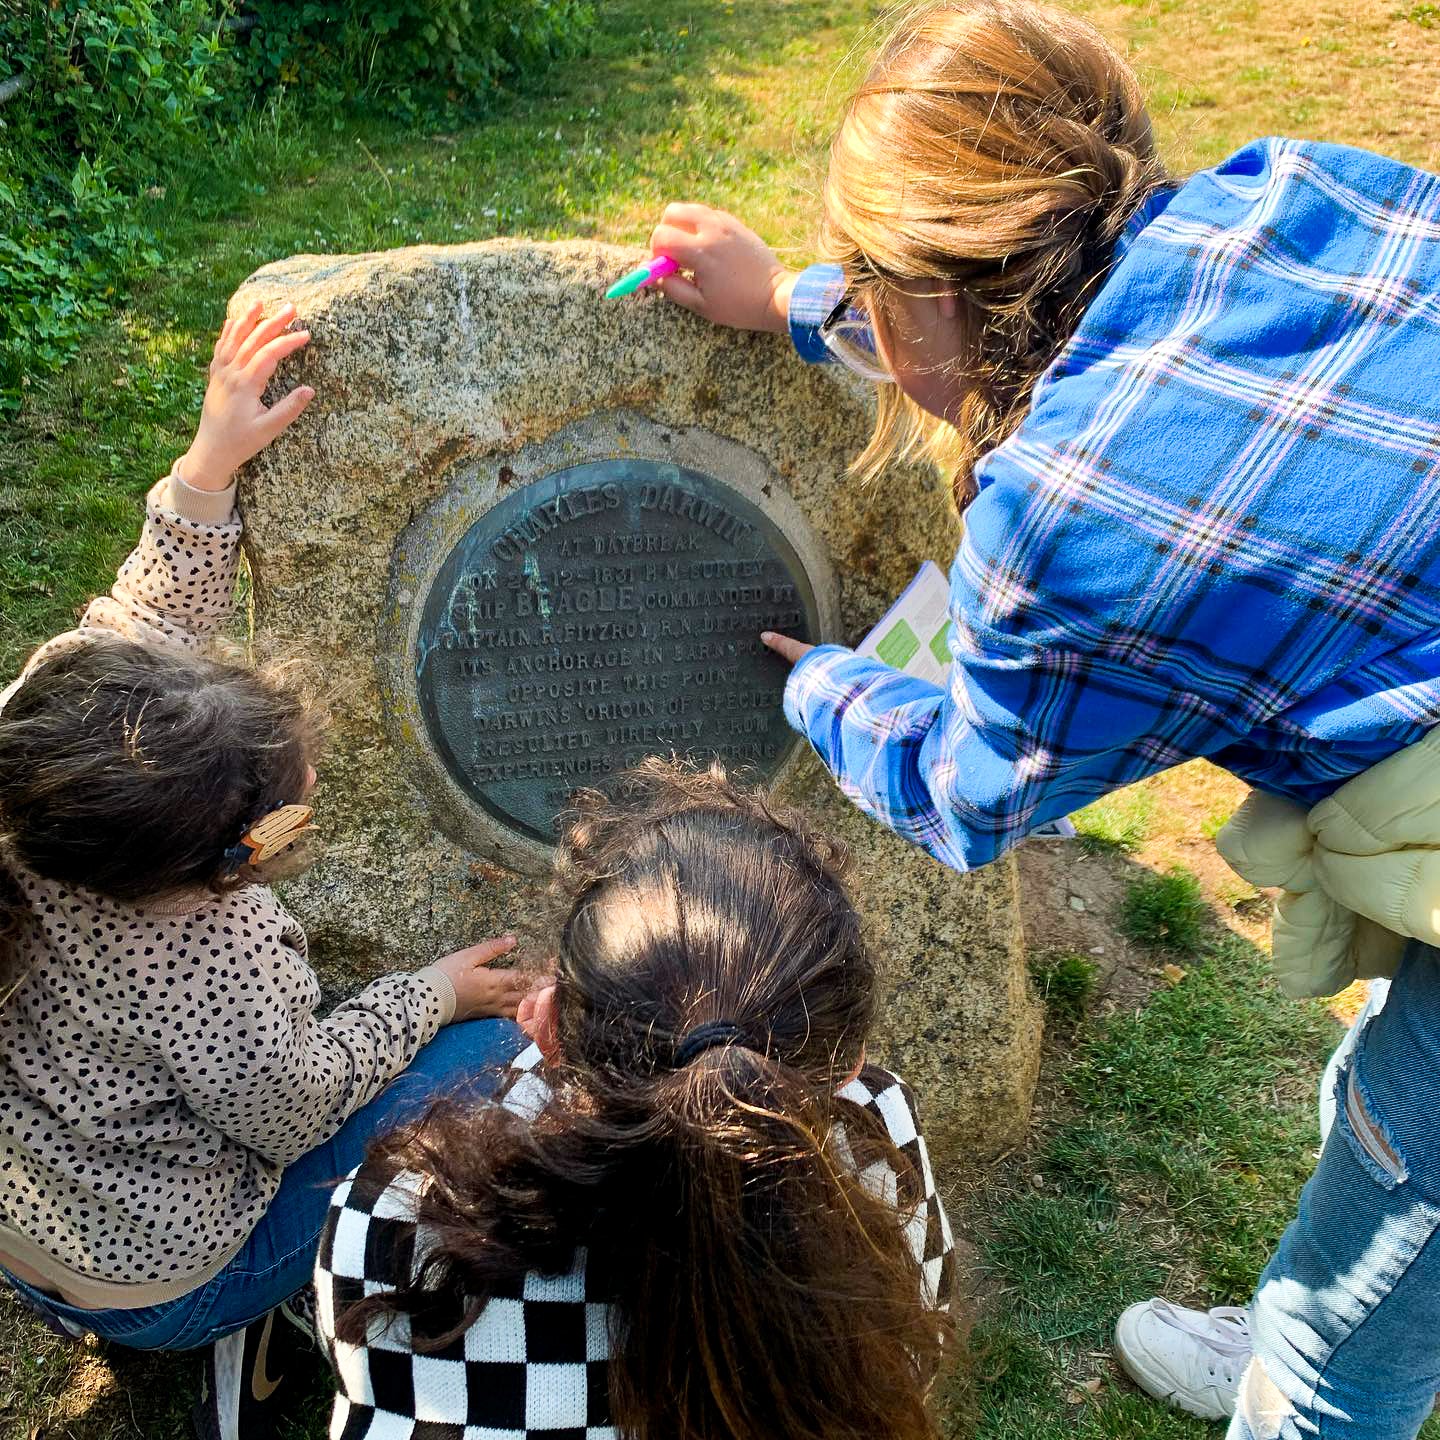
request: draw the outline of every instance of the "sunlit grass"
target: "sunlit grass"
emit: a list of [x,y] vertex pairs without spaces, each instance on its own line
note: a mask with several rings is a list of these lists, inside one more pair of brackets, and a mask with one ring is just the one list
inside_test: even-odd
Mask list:
[[1094,802],[1072,816],[1082,848],[1091,853],[1108,850],[1132,854],[1149,836],[1155,816],[1156,802],[1153,792],[1141,786],[1131,786]]
[[971,1382],[957,1381],[951,1403],[984,1440],[1078,1435],[1094,1440],[1157,1436],[1201,1440],[1217,1433],[1209,1424],[1177,1414],[1132,1391],[1107,1360],[1114,1323],[1123,1307],[1157,1293],[1202,1304],[1246,1303],[1263,1262],[1289,1219],[1317,1143],[1313,1080],[1340,1031],[1320,1006],[1281,1001],[1261,955],[1239,938],[1224,935],[1182,952],[1184,979],[1157,991],[1141,1011],[1083,1022],[1058,1077],[1055,1107],[1031,1159],[997,1180],[978,1205],[985,1273],[1000,1293],[975,1336],[975,1373]]

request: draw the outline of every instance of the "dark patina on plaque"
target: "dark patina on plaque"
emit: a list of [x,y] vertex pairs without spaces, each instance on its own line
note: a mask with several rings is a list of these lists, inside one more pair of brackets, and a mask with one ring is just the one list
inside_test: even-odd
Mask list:
[[518,490],[486,512],[456,544],[425,598],[414,663],[421,710],[433,746],[459,786],[501,825],[548,845],[555,841],[555,821],[576,789],[605,783],[646,755],[677,753],[747,768],[761,779],[773,777],[797,741],[781,713],[787,666],[760,644],[759,633],[770,628],[814,643],[820,634],[816,597],[794,548],[771,519],[734,488],[697,470],[653,460],[611,459],[563,468]]

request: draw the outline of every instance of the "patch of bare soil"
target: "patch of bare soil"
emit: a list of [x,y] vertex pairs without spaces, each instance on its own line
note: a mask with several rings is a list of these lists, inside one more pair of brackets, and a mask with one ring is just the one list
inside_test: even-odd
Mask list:
[[1129,886],[1147,872],[1161,872],[1180,865],[1195,874],[1218,922],[1261,948],[1268,948],[1269,896],[1239,878],[1227,866],[1204,831],[1239,806],[1248,790],[1241,782],[1204,762],[1196,762],[1141,783],[1156,799],[1150,833],[1133,853],[1088,849],[1083,841],[1029,840],[1018,850],[1022,918],[1028,950],[1037,958],[1064,953],[1082,955],[1096,966],[1096,1010],[1102,1015],[1141,1005],[1157,985],[1165,983],[1165,955],[1127,940],[1119,928],[1120,909]]

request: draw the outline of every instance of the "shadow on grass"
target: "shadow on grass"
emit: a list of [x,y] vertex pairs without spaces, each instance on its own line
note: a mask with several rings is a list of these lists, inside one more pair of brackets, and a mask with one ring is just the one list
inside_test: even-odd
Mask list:
[[[194,1435],[190,1416],[201,1390],[202,1366],[199,1352],[176,1353],[142,1352],[91,1340],[79,1345],[58,1340],[0,1290],[0,1440],[183,1440]],[[326,1434],[334,1391],[329,1369],[317,1352],[305,1361],[302,1398],[280,1424],[277,1440],[319,1440]]]

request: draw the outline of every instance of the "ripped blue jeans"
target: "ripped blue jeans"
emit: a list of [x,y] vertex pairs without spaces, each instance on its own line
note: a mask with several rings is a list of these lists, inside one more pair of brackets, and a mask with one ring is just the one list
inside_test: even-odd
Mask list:
[[1245,1375],[1227,1440],[1297,1440],[1297,1436],[1358,1440],[1413,1440],[1433,1407],[1440,1381],[1440,951],[1413,943],[1385,998],[1376,994],[1327,1073],[1330,1094],[1322,1096],[1322,1124],[1329,1125],[1319,1163],[1301,1195],[1299,1212],[1263,1273],[1250,1311],[1254,1358]]

